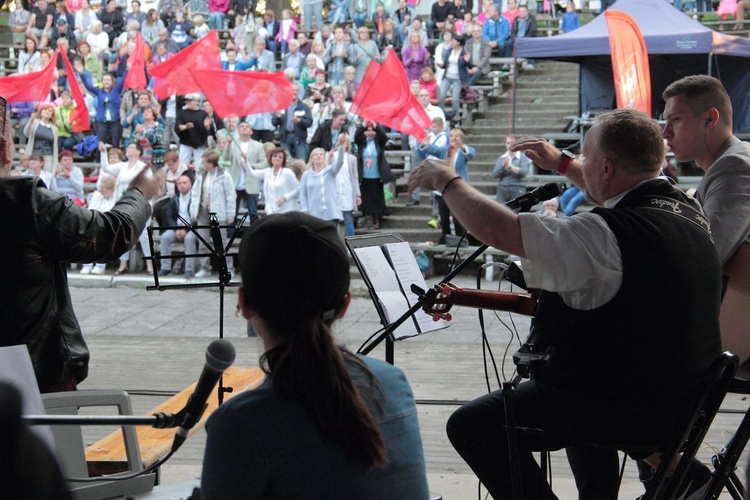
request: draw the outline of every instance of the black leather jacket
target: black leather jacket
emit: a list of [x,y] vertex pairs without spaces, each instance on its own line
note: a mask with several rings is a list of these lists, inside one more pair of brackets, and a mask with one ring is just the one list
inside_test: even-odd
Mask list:
[[135,244],[150,215],[151,207],[139,191],[128,190],[110,212],[102,213],[81,208],[65,196],[47,189],[38,177],[28,178],[0,178],[0,296],[0,346],[27,344],[41,391],[61,382],[67,373],[73,373],[79,383],[87,376],[89,353],[73,309],[67,283],[66,265],[70,262],[102,262],[116,258]]

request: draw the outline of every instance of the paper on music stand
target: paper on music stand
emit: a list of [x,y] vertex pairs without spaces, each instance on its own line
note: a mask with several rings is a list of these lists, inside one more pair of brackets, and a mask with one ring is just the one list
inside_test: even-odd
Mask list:
[[[410,307],[417,303],[420,298],[412,292],[411,285],[415,284],[423,290],[427,290],[427,285],[416,261],[414,254],[409,246],[408,242],[400,242],[396,243],[388,243],[383,246],[409,303]],[[446,326],[444,321],[434,321],[432,317],[420,309],[414,315],[420,333],[436,330]]]
[[[377,246],[355,248],[354,251],[374,290],[384,313],[388,324],[392,323],[409,309],[409,304],[390,265],[387,260],[382,248]],[[393,335],[395,339],[418,334],[414,321],[410,319],[406,321],[396,329]]]
[[[22,397],[22,415],[41,415],[46,414],[26,344],[6,347],[0,347],[0,381],[11,384],[18,389]],[[49,426],[30,426],[31,430],[44,441],[54,453],[55,449],[54,440]]]

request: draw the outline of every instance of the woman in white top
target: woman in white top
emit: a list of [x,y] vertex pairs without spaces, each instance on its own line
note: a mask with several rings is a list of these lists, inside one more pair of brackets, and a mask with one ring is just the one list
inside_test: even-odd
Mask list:
[[339,156],[343,156],[343,164],[341,169],[336,177],[337,191],[340,202],[344,224],[345,236],[355,236],[355,230],[353,213],[361,203],[361,194],[359,184],[357,157],[350,153],[351,142],[349,134],[341,133],[337,139],[337,143],[334,147],[335,158],[334,163],[338,162]]
[[[309,168],[303,173],[300,185],[300,204],[303,211],[321,219],[331,221],[336,227],[343,217],[338,197],[335,177],[343,165],[343,158],[340,156],[335,160],[333,152],[327,154],[323,148],[315,148],[310,155]],[[325,160],[328,155],[328,161]]]
[[86,39],[88,35],[92,32],[93,24],[98,21],[98,17],[91,7],[89,0],[82,0],[81,5],[81,9],[75,13],[75,20],[74,33],[77,42],[79,42]]
[[[101,170],[116,177],[114,192],[113,197],[117,203],[130,185],[132,180],[140,174],[148,166],[140,160],[143,150],[142,146],[138,143],[134,142],[127,146],[125,153],[126,161],[110,164],[108,157],[106,145],[102,142],[99,142],[99,149],[102,153],[101,158]],[[139,238],[144,256],[148,259],[151,255],[147,232],[147,228],[151,223],[150,219]],[[114,274],[119,275],[128,272],[129,251],[120,256],[120,264],[118,269]],[[153,262],[149,259],[146,264],[148,274],[153,275]],[[146,172],[148,177],[154,177],[150,169]]]
[[25,41],[25,48],[18,53],[18,59],[17,74],[21,75],[35,71],[39,65],[40,57],[40,53],[37,49],[37,43],[31,38],[27,37]]
[[285,168],[287,159],[285,151],[277,146],[268,156],[268,161],[271,167],[257,170],[246,168],[246,173],[258,179],[263,179],[263,194],[265,201],[265,211],[267,215],[301,210],[298,199],[300,187],[298,180],[291,169]]

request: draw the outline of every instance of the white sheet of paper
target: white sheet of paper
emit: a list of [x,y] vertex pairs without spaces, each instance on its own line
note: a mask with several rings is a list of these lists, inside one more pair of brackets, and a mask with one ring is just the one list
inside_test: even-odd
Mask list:
[[[396,276],[400,283],[405,293],[410,306],[416,304],[418,300],[418,296],[411,291],[411,285],[415,284],[423,290],[427,290],[427,286],[423,276],[418,266],[413,252],[407,242],[400,242],[396,243],[388,243],[384,245],[386,251],[395,271]],[[443,320],[435,322],[432,317],[420,309],[414,316],[419,326],[420,332],[426,332],[436,330],[447,326]]]
[[[26,344],[6,347],[0,347],[0,381],[14,385],[20,392],[23,398],[22,409],[22,415],[42,415],[46,413],[44,407],[36,380],[28,350]],[[30,428],[54,451],[55,449],[54,440],[49,426],[31,426]]]
[[[390,324],[398,318],[409,309],[409,303],[399,287],[399,283],[381,248],[377,246],[355,248],[354,251],[375,292],[386,315],[386,321]],[[407,320],[394,331],[394,338],[398,339],[407,336],[412,336],[418,333],[413,320]]]

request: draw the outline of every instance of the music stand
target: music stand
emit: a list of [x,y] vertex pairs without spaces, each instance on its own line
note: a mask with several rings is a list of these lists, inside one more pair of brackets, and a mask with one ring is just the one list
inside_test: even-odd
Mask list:
[[[238,287],[242,283],[237,281],[232,281],[232,271],[227,268],[227,256],[238,257],[237,253],[228,252],[236,238],[240,233],[248,214],[244,214],[240,220],[230,225],[220,225],[216,213],[212,212],[209,215],[209,226],[193,225],[178,214],[178,219],[184,225],[178,226],[167,226],[147,227],[151,257],[143,257],[144,260],[151,260],[154,264],[154,285],[145,287],[147,291],[163,291],[173,289],[180,289],[219,288],[219,338],[223,339],[224,323],[223,319],[224,307],[224,292],[227,287]],[[172,259],[172,255],[168,256],[156,255],[153,234],[155,230],[189,230],[208,249],[208,253],[183,254],[185,258],[213,257],[217,264],[218,270],[218,281],[192,282],[181,284],[161,284],[159,278],[156,264],[165,259]],[[218,389],[218,405],[223,404],[224,394],[233,392],[233,387],[223,387],[223,376],[219,378]],[[233,228],[236,229],[224,248],[222,244],[221,230]],[[212,243],[207,242],[197,230],[209,229],[209,236]]]

